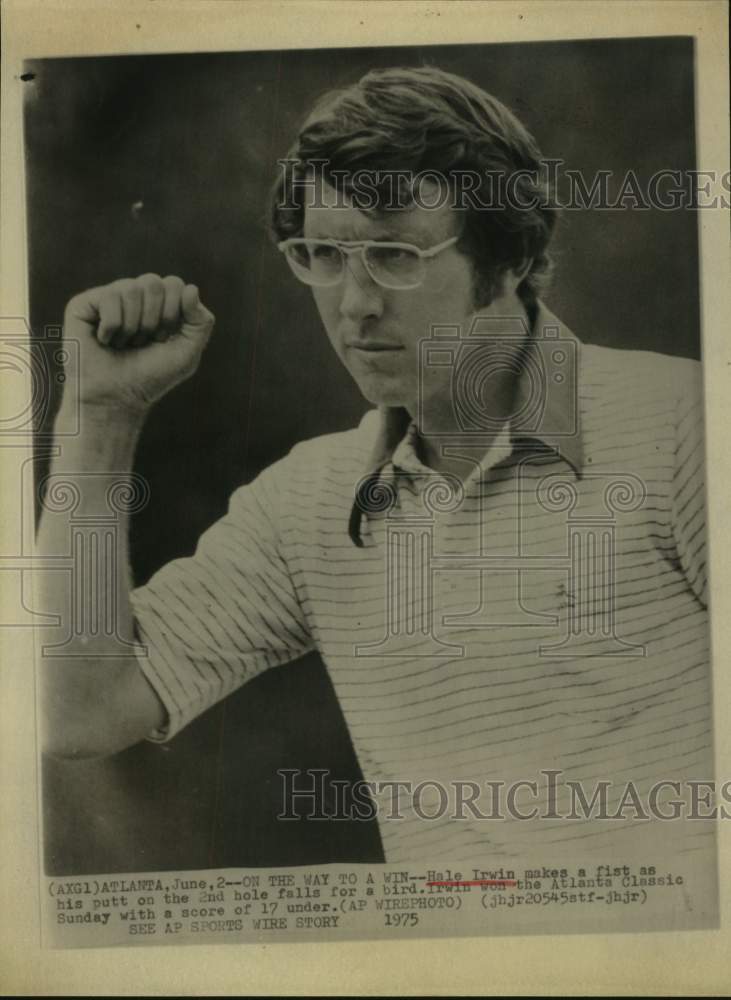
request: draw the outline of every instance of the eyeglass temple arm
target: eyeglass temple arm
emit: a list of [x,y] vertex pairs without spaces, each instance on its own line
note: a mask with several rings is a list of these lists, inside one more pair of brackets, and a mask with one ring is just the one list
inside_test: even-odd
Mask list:
[[429,258],[434,256],[443,250],[457,242],[460,236],[454,236],[427,250],[421,250],[418,248],[420,256],[425,258]]

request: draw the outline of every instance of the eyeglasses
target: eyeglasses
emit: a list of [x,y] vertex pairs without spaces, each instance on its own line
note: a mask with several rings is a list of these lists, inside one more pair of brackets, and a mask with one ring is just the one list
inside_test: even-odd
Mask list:
[[322,287],[337,285],[343,279],[348,255],[359,253],[365,269],[374,282],[385,288],[403,290],[415,288],[422,284],[426,274],[427,262],[444,250],[457,242],[459,237],[455,236],[426,250],[407,243],[372,241],[342,242],[344,241],[297,238],[284,240],[278,244],[278,249],[283,252],[292,271],[299,280],[308,285]]

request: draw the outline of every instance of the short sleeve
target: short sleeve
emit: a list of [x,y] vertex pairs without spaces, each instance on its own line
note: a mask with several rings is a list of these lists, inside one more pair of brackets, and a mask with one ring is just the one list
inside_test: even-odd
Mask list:
[[201,535],[194,555],[167,563],[146,585],[132,592],[131,600],[138,636],[146,651],[139,656],[141,668],[167,709],[168,721],[164,729],[150,735],[151,741],[167,741],[195,717],[268,668],[296,659],[314,646],[278,539],[279,508],[286,478],[286,458],[264,471],[258,478],[231,495],[227,514]]
[[672,528],[679,561],[690,587],[701,604],[707,607],[706,538],[705,458],[703,399],[700,365],[693,366],[695,377],[687,382],[678,405],[675,458],[671,503]]

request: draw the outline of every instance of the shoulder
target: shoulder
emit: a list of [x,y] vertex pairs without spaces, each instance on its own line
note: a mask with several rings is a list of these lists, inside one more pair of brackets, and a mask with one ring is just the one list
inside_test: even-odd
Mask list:
[[579,392],[583,409],[591,409],[596,406],[625,410],[628,414],[676,411],[696,407],[702,403],[702,367],[700,362],[692,359],[648,351],[611,348],[581,343],[579,350]]
[[656,479],[668,479],[675,465],[679,442],[702,436],[703,410],[702,369],[699,361],[650,351],[610,348],[582,343],[579,350],[578,403],[585,452],[597,465],[621,463]]
[[338,485],[352,493],[355,484],[364,472],[378,436],[381,420],[379,412],[374,409],[368,411],[357,426],[347,430],[319,436],[297,442],[285,456],[268,467],[262,474],[267,478],[276,480],[282,490],[290,490],[315,493],[321,483],[331,487]]
[[341,516],[350,509],[358,482],[363,474],[380,427],[380,415],[376,409],[365,414],[358,425],[350,430],[310,438],[295,444],[287,454],[265,467],[252,481],[237,488],[230,497],[229,518],[239,522],[243,518],[259,517],[262,524],[289,525],[301,529],[303,518],[320,517],[337,510]]
[[586,381],[601,384],[605,382],[613,384],[619,379],[631,385],[641,382],[650,388],[671,393],[698,380],[701,372],[701,363],[691,358],[683,358],[670,354],[661,354],[656,351],[637,351],[614,347],[601,347],[597,344],[580,343],[581,373]]
[[364,467],[372,451],[378,435],[381,419],[377,410],[373,409],[366,412],[357,426],[347,430],[319,436],[301,441],[294,445],[285,460],[290,465],[314,466],[321,470],[325,467],[333,469],[346,468],[353,466]]

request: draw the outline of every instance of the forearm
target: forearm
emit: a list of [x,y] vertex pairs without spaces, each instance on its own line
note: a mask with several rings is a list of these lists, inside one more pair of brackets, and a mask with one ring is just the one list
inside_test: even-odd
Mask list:
[[[41,580],[42,612],[54,617],[56,624],[41,629],[42,710],[44,746],[52,754],[74,757],[111,753],[134,743],[162,722],[160,707],[140,671],[135,654],[133,618],[129,598],[131,583],[128,556],[129,502],[140,491],[131,474],[135,448],[143,418],[105,408],[87,407],[80,413],[80,434],[56,439],[64,441],[47,477],[37,541],[38,550],[47,564],[59,559],[59,569],[46,569]],[[62,430],[68,417],[62,406],[55,428]]]
[[[42,710],[44,746],[48,753],[68,757],[93,756],[114,753],[140,740],[165,723],[165,710],[140,668],[135,652],[127,550],[128,517],[139,484],[131,472],[135,447],[145,415],[154,402],[194,372],[214,325],[214,317],[201,303],[197,287],[171,274],[164,278],[151,273],[89,289],[71,298],[65,309],[64,337],[78,345],[78,367],[67,372],[66,397],[56,422],[57,430],[68,430],[47,479],[37,545],[46,567],[42,574],[40,611],[53,623],[41,629]],[[69,408],[77,402],[80,407],[78,434],[68,425]]]

